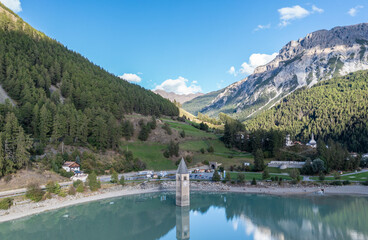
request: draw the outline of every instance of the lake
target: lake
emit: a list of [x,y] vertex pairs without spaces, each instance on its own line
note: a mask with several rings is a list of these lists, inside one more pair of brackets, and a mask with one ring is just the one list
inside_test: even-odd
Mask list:
[[25,239],[53,240],[66,239],[104,239],[108,240],[117,239],[135,239],[139,240],[150,239],[170,240],[175,239],[212,239],[309,239],[368,239],[368,197],[328,196],[291,196],[285,197],[277,196],[225,193],[191,193],[191,207],[183,208],[175,207],[175,195],[171,193],[158,193],[123,197],[82,204],[13,221],[0,224],[0,239],[20,240]]

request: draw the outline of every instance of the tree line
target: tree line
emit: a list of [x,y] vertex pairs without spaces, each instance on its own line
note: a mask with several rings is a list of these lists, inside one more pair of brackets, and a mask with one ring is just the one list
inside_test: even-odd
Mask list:
[[139,113],[144,115],[161,116],[159,115],[177,116],[180,112],[175,105],[160,96],[137,85],[131,84],[107,72],[99,66],[95,65],[79,54],[69,50],[58,42],[49,38],[35,30],[21,20],[13,21],[7,15],[2,13],[0,19],[0,84],[12,99],[16,107],[12,107],[9,102],[1,107],[2,113],[0,120],[0,131],[4,131],[5,116],[11,111],[26,135],[29,135],[40,149],[50,142],[58,142],[63,141],[67,144],[71,144],[91,146],[100,149],[113,149],[117,147],[119,138],[124,135],[129,138],[132,134],[132,126],[124,119],[124,115],[132,113]]
[[350,151],[359,152],[364,153],[368,151],[368,71],[360,71],[343,76],[321,82],[309,89],[305,87],[298,90],[286,97],[277,105],[252,119],[245,122],[246,130],[251,131],[259,129],[269,130],[273,129],[287,132],[296,139],[303,141],[307,141],[313,132],[317,138],[326,142],[331,139],[344,145]]

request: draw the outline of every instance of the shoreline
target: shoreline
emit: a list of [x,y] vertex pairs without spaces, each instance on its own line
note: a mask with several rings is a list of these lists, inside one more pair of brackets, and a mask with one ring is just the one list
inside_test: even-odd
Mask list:
[[[124,196],[144,194],[148,193],[167,192],[175,191],[175,182],[162,182],[158,184],[156,183],[141,184],[133,186],[125,186],[127,187],[118,186],[102,189],[96,192],[91,192],[79,194],[73,196],[69,195],[63,198],[58,196],[38,203],[29,201],[17,202],[8,210],[0,210],[0,223],[11,221],[50,211],[52,211],[71,206],[96,201],[115,198]],[[243,194],[262,194],[278,196],[287,196],[298,195],[298,196],[315,194],[321,187],[315,186],[290,185],[286,186],[266,185],[256,185],[258,186],[245,185],[241,186],[210,182],[191,182],[191,191],[196,192],[240,193]],[[326,196],[334,195],[361,196],[368,197],[368,186],[356,185],[349,185],[345,186],[323,186]]]

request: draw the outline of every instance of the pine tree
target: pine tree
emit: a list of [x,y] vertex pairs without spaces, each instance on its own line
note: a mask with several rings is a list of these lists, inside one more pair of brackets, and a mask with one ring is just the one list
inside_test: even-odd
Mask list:
[[5,160],[4,155],[3,144],[2,135],[0,131],[0,176],[1,178],[4,174],[4,167],[6,163]]
[[24,133],[24,131],[20,125],[19,127],[19,132],[17,138],[17,142],[15,156],[17,168],[20,169],[25,166],[30,162],[30,154],[27,150],[31,147],[31,143],[28,137]]
[[51,131],[52,123],[52,117],[50,111],[47,109],[45,104],[41,107],[40,112],[40,119],[39,123],[40,139],[42,143],[47,143],[47,138],[48,140],[50,129]]
[[264,167],[265,169],[264,161],[264,157],[262,149],[257,149],[254,155],[254,169],[257,171],[263,171]]

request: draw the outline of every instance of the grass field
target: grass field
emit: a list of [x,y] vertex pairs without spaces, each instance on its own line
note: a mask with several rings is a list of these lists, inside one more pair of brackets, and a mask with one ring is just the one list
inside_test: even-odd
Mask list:
[[[254,177],[257,180],[262,180],[262,173],[248,172],[246,173],[245,174],[244,172],[246,181],[251,181]],[[270,174],[270,177],[274,177],[278,176],[280,179],[280,177],[287,180],[291,180],[291,177],[285,175],[275,174]],[[232,181],[233,180],[237,180],[238,174],[240,173],[236,173],[232,172],[230,173]]]
[[146,163],[147,167],[145,168],[152,170],[164,170],[175,169],[176,167],[175,163],[169,159],[165,158],[162,152],[165,148],[166,150],[166,145],[154,143],[144,142],[136,142],[132,143],[126,143],[121,146],[122,149],[132,151],[135,158],[136,157],[137,157]]
[[163,120],[166,122],[170,125],[170,127],[177,130],[177,131],[181,131],[184,130],[186,134],[186,136],[190,137],[205,138],[217,138],[216,135],[202,131],[188,124],[179,122],[167,121]]
[[[171,127],[173,129],[180,131],[184,130],[187,138],[181,139],[179,146],[180,150],[183,151],[191,152],[192,157],[192,161],[189,165],[189,167],[205,161],[222,163],[222,165],[226,170],[232,165],[243,165],[244,162],[248,162],[253,163],[253,156],[249,153],[245,153],[235,150],[226,148],[223,142],[218,138],[221,137],[213,133],[200,130],[186,123],[180,122],[175,122],[170,119],[164,119],[160,119],[168,123]],[[134,157],[137,157],[146,163],[147,169],[158,170],[167,170],[176,169],[175,160],[166,159],[163,155],[163,151],[168,147],[164,144],[149,142],[145,142],[138,141],[134,142],[122,142],[121,149],[133,151]],[[211,146],[214,148],[214,152],[210,153],[206,150]],[[201,147],[206,151],[203,155],[201,152]]]
[[[358,173],[350,175],[345,176],[341,176],[341,178],[340,179],[336,179],[333,177],[325,177],[325,180],[331,181],[334,180],[341,180],[358,181],[363,181],[363,182],[368,180],[368,172],[364,172],[360,173],[358,171]],[[311,179],[315,180],[319,180],[319,177],[311,177]]]

